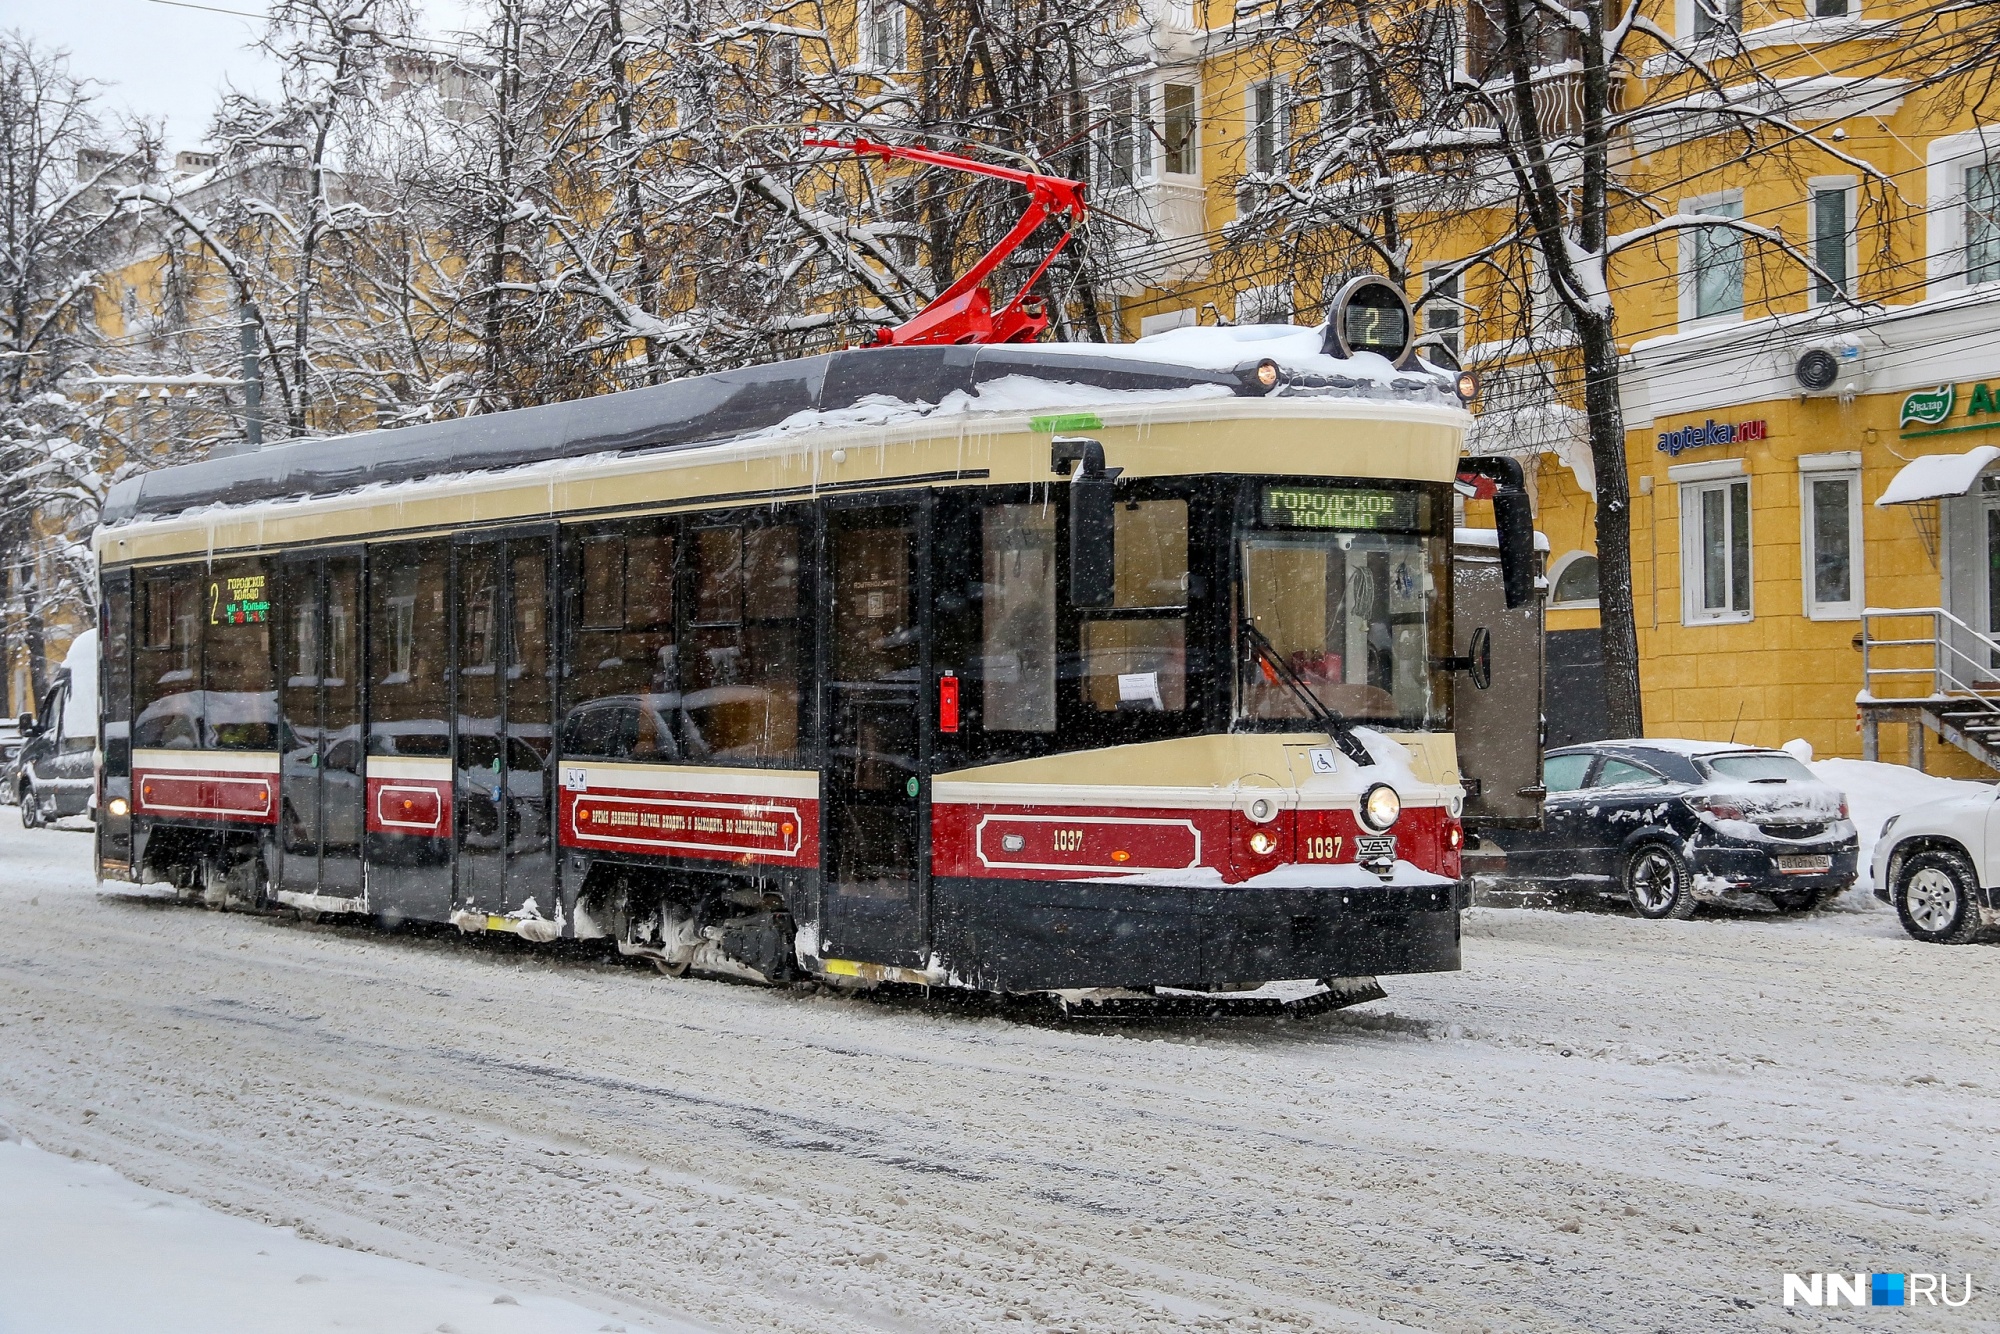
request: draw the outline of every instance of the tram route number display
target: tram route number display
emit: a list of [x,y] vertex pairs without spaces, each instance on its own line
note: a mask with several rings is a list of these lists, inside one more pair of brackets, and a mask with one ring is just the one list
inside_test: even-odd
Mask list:
[[1372,490],[1314,487],[1265,487],[1262,494],[1261,521],[1265,527],[1294,529],[1411,531],[1417,527],[1418,494],[1411,491]]
[[208,584],[209,624],[237,625],[266,623],[269,619],[270,608],[265,575],[257,574],[212,581]]
[[1400,306],[1367,305],[1357,301],[1349,303],[1342,311],[1344,340],[1349,347],[1359,350],[1401,349],[1409,341],[1409,317]]

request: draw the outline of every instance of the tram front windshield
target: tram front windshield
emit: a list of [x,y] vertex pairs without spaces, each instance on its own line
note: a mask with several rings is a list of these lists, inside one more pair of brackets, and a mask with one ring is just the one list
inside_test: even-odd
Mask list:
[[1323,707],[1352,720],[1414,727],[1443,725],[1443,691],[1432,666],[1446,610],[1440,594],[1448,579],[1446,538],[1432,531],[1434,497],[1418,490],[1261,484],[1254,521],[1240,534],[1245,650],[1239,708],[1247,719],[1313,721],[1314,711],[1301,694],[1308,691]]

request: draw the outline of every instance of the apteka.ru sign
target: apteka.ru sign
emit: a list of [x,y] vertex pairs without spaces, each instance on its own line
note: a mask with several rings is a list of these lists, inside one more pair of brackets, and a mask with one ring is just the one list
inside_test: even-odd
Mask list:
[[1700,425],[1693,425],[1658,434],[1657,449],[1674,457],[1690,449],[1767,439],[1767,423],[1763,418],[1734,424],[1718,423],[1711,418]]

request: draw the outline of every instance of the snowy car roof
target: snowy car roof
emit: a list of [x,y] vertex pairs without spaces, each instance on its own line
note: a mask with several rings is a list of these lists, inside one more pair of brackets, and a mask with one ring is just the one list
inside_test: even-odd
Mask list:
[[113,486],[102,509],[104,525],[175,515],[198,507],[313,497],[455,473],[484,472],[596,455],[683,449],[725,442],[870,404],[905,404],[916,417],[949,401],[978,410],[1019,410],[1024,382],[1063,388],[1053,399],[1067,408],[1176,394],[1265,397],[1253,373],[1264,358],[1278,362],[1285,379],[1277,391],[1457,407],[1446,376],[1427,367],[1402,371],[1374,353],[1341,359],[1324,354],[1320,330],[1284,325],[1176,330],[1131,344],[973,345],[849,350],[703,375],[601,396],[480,416],[287,443],[136,475]]
[[1666,738],[1629,738],[1603,740],[1581,743],[1571,749],[1587,746],[1650,749],[1693,757],[1698,757],[1731,752],[1759,752],[1773,749],[1744,743],[1725,742],[1721,743],[1686,739]]

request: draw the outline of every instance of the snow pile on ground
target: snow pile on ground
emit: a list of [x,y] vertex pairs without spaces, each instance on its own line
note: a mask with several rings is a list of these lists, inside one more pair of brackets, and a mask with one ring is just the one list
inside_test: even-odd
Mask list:
[[1903,765],[1843,759],[1814,760],[1811,744],[1797,739],[1783,748],[1809,766],[1818,778],[1846,794],[1858,837],[1860,877],[1854,889],[1842,897],[1836,907],[1879,908],[1869,876],[1873,848],[1887,819],[1933,801],[1990,790],[1989,785],[1928,775]]
[[307,1334],[320,1330],[439,1332],[458,1334],[558,1334],[641,1329],[553,1298],[513,1294],[402,1261],[302,1240],[292,1232],[221,1214],[198,1203],[136,1185],[109,1168],[40,1151],[20,1141],[0,1141],[0,1334],[97,1334],[113,1330],[168,1334]]

